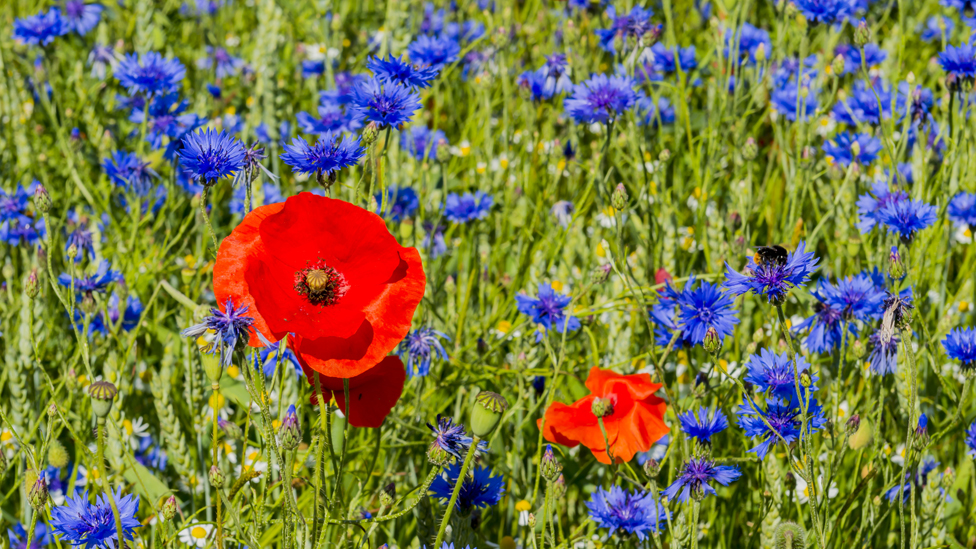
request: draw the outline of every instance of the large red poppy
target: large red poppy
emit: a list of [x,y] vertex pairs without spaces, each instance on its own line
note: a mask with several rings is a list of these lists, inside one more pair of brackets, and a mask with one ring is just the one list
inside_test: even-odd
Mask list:
[[[350,392],[349,415],[348,419],[350,426],[379,428],[401,395],[406,377],[405,369],[401,360],[397,355],[387,357],[374,367],[359,375],[349,379]],[[343,379],[321,375],[310,368],[304,360],[298,359],[313,390],[310,400],[313,405],[317,404],[317,388],[314,376],[318,376],[326,401],[334,397],[339,409],[344,411],[346,406]]]
[[617,463],[629,462],[636,453],[649,450],[652,444],[670,432],[663,419],[666,408],[666,402],[653,394],[662,386],[651,382],[649,374],[623,375],[593,366],[585,385],[593,393],[570,405],[556,402],[547,409],[543,420],[538,421],[546,440],[569,447],[582,444],[591,450],[598,461],[609,464],[604,438],[596,417],[592,411],[592,403],[597,397],[609,400],[613,411],[603,418],[611,453]]
[[[218,304],[231,298],[237,307],[246,306],[254,321],[253,328],[268,340],[276,341],[291,333],[291,346],[305,366],[330,378],[353,378],[381,362],[409,332],[413,314],[424,293],[426,279],[418,250],[400,246],[378,215],[346,202],[303,192],[280,203],[260,207],[249,213],[220,246],[214,268],[214,291]],[[248,344],[259,347],[264,343],[254,332]]]

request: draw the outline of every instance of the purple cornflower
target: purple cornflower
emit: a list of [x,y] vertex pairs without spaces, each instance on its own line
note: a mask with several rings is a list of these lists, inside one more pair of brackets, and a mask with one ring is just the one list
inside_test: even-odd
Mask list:
[[875,320],[880,319],[883,313],[882,307],[886,294],[883,289],[877,288],[868,274],[861,273],[855,276],[840,279],[836,285],[829,285],[824,287],[824,296],[830,305],[841,312],[842,316],[848,320],[858,320],[866,323]]
[[72,246],[75,246],[76,254],[74,262],[78,263],[87,255],[91,260],[95,259],[92,235],[85,224],[80,224],[66,237],[65,252]]
[[661,125],[666,125],[673,124],[675,120],[675,110],[668,98],[662,96],[658,98],[656,105],[652,97],[644,97],[637,101],[638,125],[648,125],[654,127]]
[[[264,153],[264,149],[260,143],[255,142],[249,147],[244,147],[244,157],[242,163],[242,168],[235,173],[231,184],[236,187],[240,183],[249,183],[256,179],[259,172],[263,172],[266,177],[273,181],[277,182],[278,178],[260,162],[268,157]],[[279,200],[268,201],[271,197],[265,196],[265,205],[276,202]],[[272,186],[271,188],[280,197],[280,193],[276,187]]]
[[[9,549],[39,549],[51,544],[53,540],[48,529],[46,524],[42,521],[38,521],[34,529],[33,538],[29,546],[27,543],[27,531],[21,523],[17,523],[14,527],[8,530]],[[54,492],[51,487],[49,482],[49,491]]]
[[422,244],[422,248],[426,250],[431,260],[436,259],[447,252],[447,246],[444,237],[445,226],[440,226],[434,227],[432,223],[426,222],[423,225],[425,235]]
[[173,160],[176,156],[177,151],[182,145],[181,141],[187,134],[196,130],[206,124],[206,119],[192,113],[184,113],[190,102],[186,100],[180,100],[177,93],[168,93],[154,96],[149,104],[148,110],[144,108],[133,108],[128,120],[140,127],[148,114],[146,140],[154,150],[163,147],[163,137],[167,137],[169,141],[164,154],[164,159]]
[[886,205],[880,212],[880,220],[882,224],[899,235],[903,242],[910,243],[917,232],[931,226],[937,220],[936,208],[919,200],[905,200]]
[[921,464],[914,472],[910,470],[905,473],[905,477],[904,487],[902,487],[902,482],[898,481],[893,487],[886,491],[885,497],[888,501],[893,503],[898,497],[899,490],[902,492],[901,504],[905,505],[910,501],[912,483],[917,491],[926,485],[928,481],[928,474],[938,468],[939,464],[931,457],[926,457]]
[[458,61],[460,54],[460,47],[457,41],[445,35],[437,36],[421,35],[408,46],[407,51],[411,62],[417,65],[430,67],[439,71],[448,65]]
[[835,163],[845,167],[854,162],[866,166],[874,162],[882,148],[882,144],[880,140],[864,133],[853,135],[847,132],[841,132],[835,136],[833,140],[826,140],[822,148],[827,156],[828,163]]
[[[258,356],[255,357],[255,369],[260,368],[267,379],[273,377],[278,366],[279,356],[280,342],[274,342],[269,345],[262,346]],[[297,377],[303,377],[304,373],[295,353],[286,345],[283,353],[280,358],[282,364],[290,363]]]
[[296,115],[298,127],[305,133],[319,135],[323,135],[338,132],[353,132],[361,127],[365,113],[355,106],[349,103],[348,96],[341,95],[336,91],[324,91],[319,93],[319,105],[317,109],[318,119],[303,111]]
[[882,341],[881,334],[876,332],[870,336],[868,341],[871,346],[871,351],[869,355],[870,368],[873,373],[881,376],[897,372],[897,352],[900,339],[897,335],[893,335],[887,342]]
[[794,4],[797,8],[808,21],[812,23],[832,23],[843,20],[851,16],[857,8],[857,3],[853,0],[795,0]]
[[[467,435],[464,427],[461,423],[455,424],[452,418],[438,415],[436,425],[437,426],[427,423],[428,428],[433,432],[435,438],[431,446],[436,446],[459,461],[463,460],[474,439]],[[478,445],[477,451],[487,452],[487,441],[481,440]]]
[[628,39],[635,41],[642,39],[645,33],[654,28],[650,20],[653,15],[653,11],[639,6],[634,6],[629,13],[617,16],[615,6],[609,6],[605,13],[610,20],[610,27],[606,29],[598,29],[594,31],[599,40],[600,47],[605,51],[614,55],[618,53],[616,49],[615,41],[619,38],[621,45],[625,45]]
[[115,185],[131,191],[140,196],[146,196],[152,188],[152,180],[159,176],[149,166],[149,162],[144,162],[134,153],[129,153],[122,151],[115,151],[110,158],[105,158],[102,165],[106,174]]
[[[746,436],[759,440],[757,445],[747,452],[754,453],[762,460],[773,447],[784,440],[789,444],[801,436],[801,423],[800,416],[802,412],[799,402],[780,401],[775,399],[767,400],[767,410],[763,410],[747,395],[737,411],[739,425],[745,432]],[[814,398],[807,401],[807,431],[811,433],[823,428],[826,423],[822,408]]]
[[[892,93],[890,87],[880,82],[871,86],[859,80],[845,99],[835,104],[832,110],[832,116],[839,122],[852,126],[856,126],[863,123],[878,124],[883,119],[890,119],[892,114],[891,109]],[[900,112],[904,111],[904,99],[900,94],[895,108]]]
[[64,20],[69,32],[73,31],[82,36],[94,29],[98,25],[104,7],[100,4],[95,3],[89,4],[85,4],[83,0],[68,0],[65,4]]
[[449,357],[441,342],[441,338],[451,341],[446,334],[428,327],[423,327],[409,333],[400,344],[399,354],[406,359],[406,369],[409,376],[424,377],[429,373],[432,361],[438,357],[443,360],[449,360]]
[[682,72],[689,72],[697,67],[696,52],[695,46],[684,48],[677,47],[673,50],[669,50],[662,43],[658,42],[650,49],[653,56],[651,67],[656,74],[667,74],[678,71],[679,65]]
[[519,78],[519,85],[528,89],[534,100],[550,99],[557,94],[572,92],[573,84],[569,77],[568,71],[569,67],[564,54],[555,54],[547,57],[543,66],[536,70],[523,72]]
[[860,196],[857,201],[859,220],[857,225],[862,234],[866,234],[881,222],[881,211],[888,206],[908,199],[907,193],[900,190],[891,190],[888,183],[883,181],[875,181],[872,185],[871,191]]
[[444,214],[447,219],[456,223],[467,223],[474,220],[486,218],[494,202],[493,197],[479,190],[474,193],[465,193],[463,196],[456,193],[451,193],[446,197],[445,202]]
[[395,222],[410,218],[414,215],[419,206],[419,201],[416,193],[411,187],[400,187],[392,186],[387,188],[385,193],[386,203],[386,212],[380,211],[383,206],[384,192],[378,192],[374,196],[378,208],[376,213]]
[[302,77],[306,79],[322,75],[325,71],[325,64],[324,60],[304,60],[301,62],[302,70]]
[[183,148],[177,153],[181,160],[180,164],[185,173],[192,179],[198,180],[205,185],[213,185],[217,180],[230,176],[242,169],[245,156],[245,150],[243,145],[240,141],[223,130],[206,129],[199,132],[188,134],[182,138]]
[[566,111],[576,122],[589,124],[596,123],[608,123],[619,115],[633,108],[642,94],[634,89],[635,82],[627,76],[598,74],[580,84],[573,85],[573,95],[564,101],[564,107]]
[[373,72],[376,78],[381,81],[400,85],[409,88],[428,88],[439,73],[439,68],[430,66],[416,66],[404,60],[402,56],[394,58],[391,53],[386,60],[379,57],[372,57],[368,59],[366,67]]
[[[94,502],[89,502],[88,491],[76,498],[67,498],[64,505],[51,508],[51,518],[50,523],[53,533],[58,534],[61,540],[70,542],[74,547],[113,549],[120,544],[120,538],[132,541],[135,529],[141,526],[135,516],[138,511],[139,503],[139,496],[127,495],[123,497],[120,489],[113,493],[99,495]],[[113,510],[109,498],[113,499],[121,521],[122,533],[117,531]]]
[[877,44],[869,43],[864,46],[864,55],[862,59],[860,47],[847,44],[838,45],[835,49],[835,55],[841,55],[845,61],[844,74],[858,74],[863,73],[862,63],[869,68],[877,66],[884,62],[887,57],[887,52],[879,47]]
[[115,67],[114,74],[122,86],[126,88],[130,95],[152,95],[177,91],[185,75],[185,67],[177,58],[164,58],[157,52],[150,51],[140,56],[133,54],[127,54]]
[[136,327],[142,315],[144,308],[141,301],[138,296],[132,295],[127,298],[124,311],[120,311],[120,297],[115,291],[109,298],[107,305],[108,319],[112,324],[118,323],[121,318],[121,328],[125,331],[130,331]]
[[352,103],[363,112],[366,119],[377,123],[380,128],[390,126],[398,128],[410,120],[414,113],[421,107],[419,95],[408,88],[392,83],[384,83],[376,78],[371,78],[358,84],[352,91]]
[[360,137],[352,138],[344,138],[337,134],[327,134],[320,137],[315,144],[311,145],[301,137],[294,138],[291,145],[285,145],[286,152],[280,155],[281,159],[297,173],[303,173],[309,175],[332,174],[343,168],[354,165],[365,155],[365,150],[360,141]]
[[41,12],[36,15],[14,20],[13,38],[21,44],[46,46],[52,43],[54,39],[70,32],[71,28],[58,7],[53,7],[46,13]]
[[976,329],[972,328],[955,328],[947,334],[946,338],[941,342],[950,359],[961,361],[962,371],[968,373],[976,370]]
[[[809,332],[805,341],[806,348],[814,353],[826,353],[838,347],[842,341],[843,337],[842,311],[835,307],[826,297],[834,288],[825,280],[821,279],[818,283],[818,289],[810,293],[819,301],[814,306],[814,314],[795,326],[794,331],[800,332],[809,328]],[[858,332],[853,324],[848,324],[848,329],[854,336]]]
[[976,194],[964,192],[960,192],[954,196],[948,204],[947,211],[950,220],[960,225],[963,225],[969,228],[971,233],[976,233]]
[[656,323],[664,327],[666,331],[658,333],[657,344],[667,346],[673,336],[669,331],[681,330],[681,335],[677,343],[688,346],[701,345],[709,328],[715,328],[720,337],[731,335],[735,325],[739,323],[733,300],[722,292],[719,286],[702,281],[698,288],[693,289],[696,279],[692,276],[679,293],[671,285],[669,280],[660,305],[652,309],[651,318]]
[[920,37],[923,41],[930,42],[941,42],[944,36],[947,42],[951,38],[955,25],[952,19],[944,16],[930,16],[926,22],[923,29],[919,24]]
[[118,59],[113,49],[110,45],[95,44],[89,54],[87,62],[91,69],[91,75],[100,80],[104,79],[107,73],[107,69],[116,65]]
[[758,28],[748,23],[744,23],[736,33],[731,29],[725,29],[725,57],[730,58],[738,58],[740,63],[747,62],[753,65],[757,63],[756,55],[761,45],[766,59],[770,59],[772,46],[768,31]]
[[[564,295],[556,292],[549,283],[539,283],[538,288],[538,298],[533,298],[524,294],[516,295],[517,308],[520,313],[530,316],[534,323],[543,327],[546,333],[554,328],[557,333],[577,331],[581,326],[580,320],[571,315],[567,315],[565,310],[572,300],[570,296]],[[544,332],[537,332],[537,342],[544,338]]]
[[667,519],[667,512],[664,505],[649,492],[636,491],[631,493],[616,485],[612,485],[608,491],[599,485],[586,505],[590,516],[599,527],[608,528],[610,537],[619,529],[628,534],[636,535],[640,541],[644,541],[650,532],[660,533],[665,527],[664,523]]
[[119,282],[124,279],[121,273],[110,268],[110,264],[107,260],[103,260],[97,268],[96,272],[92,275],[85,277],[74,278],[70,275],[66,273],[62,273],[58,278],[59,283],[67,288],[71,288],[73,283],[74,290],[79,294],[79,300],[82,294],[104,293],[110,284],[115,282]]
[[231,365],[233,351],[240,341],[245,342],[249,340],[254,320],[251,316],[246,316],[249,306],[243,306],[236,309],[232,300],[228,298],[224,305],[224,312],[217,308],[211,308],[211,315],[205,318],[203,322],[192,326],[181,331],[181,336],[195,339],[203,337],[207,343],[205,352],[212,354],[219,353],[221,357],[221,362],[225,367]]
[[715,495],[717,491],[708,483],[713,481],[723,486],[727,486],[739,478],[741,473],[737,467],[717,465],[706,457],[702,459],[691,459],[685,463],[679,471],[676,480],[661,494],[671,501],[687,502],[690,495],[695,500],[700,501],[707,495]]
[[225,48],[215,48],[210,46],[206,46],[206,55],[198,61],[198,67],[204,69],[209,69],[214,66],[216,70],[216,77],[219,79],[237,75],[240,70],[245,64],[243,59],[233,56]]
[[699,443],[710,444],[712,436],[720,432],[728,427],[727,416],[719,409],[710,410],[704,407],[699,407],[696,414],[694,410],[689,410],[683,414],[679,414],[678,417],[682,429],[688,436],[696,439]]
[[973,80],[976,76],[976,48],[969,43],[964,42],[958,46],[947,45],[945,50],[938,55],[939,63],[945,72],[959,80]]
[[[813,80],[803,80],[799,88],[795,80],[788,80],[775,87],[770,96],[771,104],[776,112],[784,116],[791,121],[801,120],[806,122],[817,109],[819,105],[817,98],[818,90],[809,86]],[[800,89],[805,91],[806,96],[800,97]]]
[[[455,503],[456,509],[462,512],[469,512],[474,508],[484,508],[498,504],[504,491],[504,480],[502,476],[491,476],[491,471],[486,467],[472,467],[467,477],[463,480],[459,495]],[[460,474],[461,463],[454,463],[444,469],[445,475],[436,477],[429,487],[434,497],[442,498],[446,501],[450,499]]]
[[428,158],[433,159],[437,158],[438,146],[448,146],[446,136],[442,130],[431,130],[424,125],[411,127],[407,134],[401,136],[403,150],[418,161],[422,161]]
[[[798,380],[794,376],[794,365],[787,353],[777,355],[767,349],[762,349],[759,355],[750,355],[746,362],[747,374],[744,380],[753,384],[758,392],[767,393],[776,398],[796,402]],[[801,355],[797,353],[795,370],[797,374],[810,370],[810,365]],[[819,381],[819,377],[811,371],[811,385],[808,389],[812,392],[817,390],[815,384]]]
[[814,252],[805,252],[805,241],[801,241],[794,252],[789,253],[785,263],[769,262],[757,266],[753,258],[750,258],[746,266],[745,274],[735,271],[726,262],[726,280],[724,287],[736,295],[741,295],[751,292],[757,295],[766,295],[769,302],[776,304],[781,303],[791,288],[803,286],[815,269],[819,259],[814,256]]

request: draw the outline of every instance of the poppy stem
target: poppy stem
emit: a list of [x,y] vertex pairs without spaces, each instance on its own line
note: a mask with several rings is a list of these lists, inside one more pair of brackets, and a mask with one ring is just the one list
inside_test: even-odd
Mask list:
[[443,517],[441,521],[433,548],[441,548],[445,535],[446,529],[459,496],[462,487],[467,476],[468,471],[475,455],[477,447],[481,440],[477,435],[473,435],[464,460],[459,471],[452,493]]
[[612,455],[611,455],[607,432],[605,428],[604,422],[602,417],[598,417],[598,423],[604,440],[606,453],[609,459],[611,464],[612,464],[614,460]]
[[109,502],[114,518],[118,543],[118,546],[124,549],[126,546],[124,533],[120,517],[115,498],[108,481],[107,469],[104,457],[105,447],[106,425],[106,421],[104,417],[98,417],[97,422],[97,464],[100,475],[101,484],[106,498]]

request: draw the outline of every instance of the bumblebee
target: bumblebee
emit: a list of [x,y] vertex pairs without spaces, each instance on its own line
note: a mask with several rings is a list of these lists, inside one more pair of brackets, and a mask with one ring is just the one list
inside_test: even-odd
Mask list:
[[788,257],[788,252],[784,247],[777,245],[772,246],[760,246],[756,248],[756,252],[753,259],[757,266],[770,265],[782,266],[786,264]]

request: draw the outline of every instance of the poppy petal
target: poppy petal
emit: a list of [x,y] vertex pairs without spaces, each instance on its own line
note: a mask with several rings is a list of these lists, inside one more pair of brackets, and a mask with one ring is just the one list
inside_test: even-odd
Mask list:
[[[406,373],[401,359],[396,354],[387,357],[374,367],[359,375],[349,379],[350,392],[349,415],[349,424],[356,427],[366,427],[375,428],[380,427],[401,396],[406,377]],[[300,358],[300,363],[312,385],[313,393],[311,399],[312,404],[317,404],[317,391],[314,380],[311,375],[317,376],[324,392],[330,397],[334,397],[340,410],[345,410],[345,395],[343,385],[343,379],[324,376],[312,371]]]

